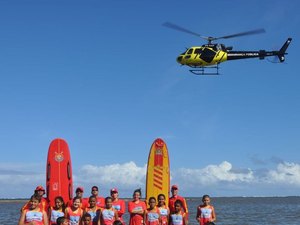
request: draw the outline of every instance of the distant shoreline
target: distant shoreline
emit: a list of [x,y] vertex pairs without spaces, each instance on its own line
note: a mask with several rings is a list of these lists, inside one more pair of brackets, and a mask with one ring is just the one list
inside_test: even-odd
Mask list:
[[[300,198],[300,196],[234,196],[230,197],[231,196],[227,197],[212,197],[217,199],[224,198]],[[30,199],[24,198],[7,199],[3,198],[5,199],[0,199],[0,203],[19,203],[26,202]],[[203,197],[185,197],[187,201],[188,200],[193,201],[201,199]],[[131,198],[121,198],[123,199],[127,202],[131,200]]]
[[29,200],[27,199],[0,199],[0,203],[17,203],[26,202]]

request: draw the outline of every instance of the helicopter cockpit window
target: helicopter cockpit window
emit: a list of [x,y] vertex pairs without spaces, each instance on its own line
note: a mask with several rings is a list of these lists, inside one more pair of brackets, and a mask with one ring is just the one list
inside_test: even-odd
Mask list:
[[187,54],[192,54],[193,52],[193,48],[190,48],[187,52]]
[[194,52],[196,54],[201,54],[203,52],[202,49],[203,48],[196,48]]

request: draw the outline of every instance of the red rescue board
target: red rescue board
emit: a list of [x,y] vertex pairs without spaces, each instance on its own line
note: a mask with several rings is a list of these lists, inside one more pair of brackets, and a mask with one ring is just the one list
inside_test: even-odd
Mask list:
[[72,199],[73,193],[73,186],[72,169],[71,158],[69,148],[67,142],[62,139],[58,138],[53,140],[50,144],[49,148],[48,153],[46,168],[46,182],[47,196],[49,201],[49,205],[53,207],[55,204],[54,200],[56,196],[62,196],[66,204]]

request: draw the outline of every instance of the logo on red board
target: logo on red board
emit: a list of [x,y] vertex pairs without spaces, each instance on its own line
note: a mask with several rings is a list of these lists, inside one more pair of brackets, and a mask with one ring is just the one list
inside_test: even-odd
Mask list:
[[155,150],[154,161],[154,166],[163,166],[163,150],[159,148]]
[[164,145],[165,144],[163,140],[159,138],[158,137],[155,141],[155,144],[157,148],[162,148]]
[[58,182],[54,182],[56,183],[53,183],[52,188],[52,190],[57,191],[58,189]]
[[64,159],[63,152],[57,153],[56,151],[55,153],[55,161],[60,162],[62,162]]

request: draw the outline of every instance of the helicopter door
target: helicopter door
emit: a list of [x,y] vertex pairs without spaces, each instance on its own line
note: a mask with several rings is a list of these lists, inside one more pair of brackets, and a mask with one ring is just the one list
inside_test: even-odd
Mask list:
[[195,48],[194,54],[195,53],[196,54],[195,57],[196,58],[200,57],[198,56],[201,55],[203,51],[202,48]]
[[208,48],[204,48],[204,49],[201,55],[200,54],[200,58],[204,61],[208,63],[211,63],[215,56],[216,56],[216,52]]

